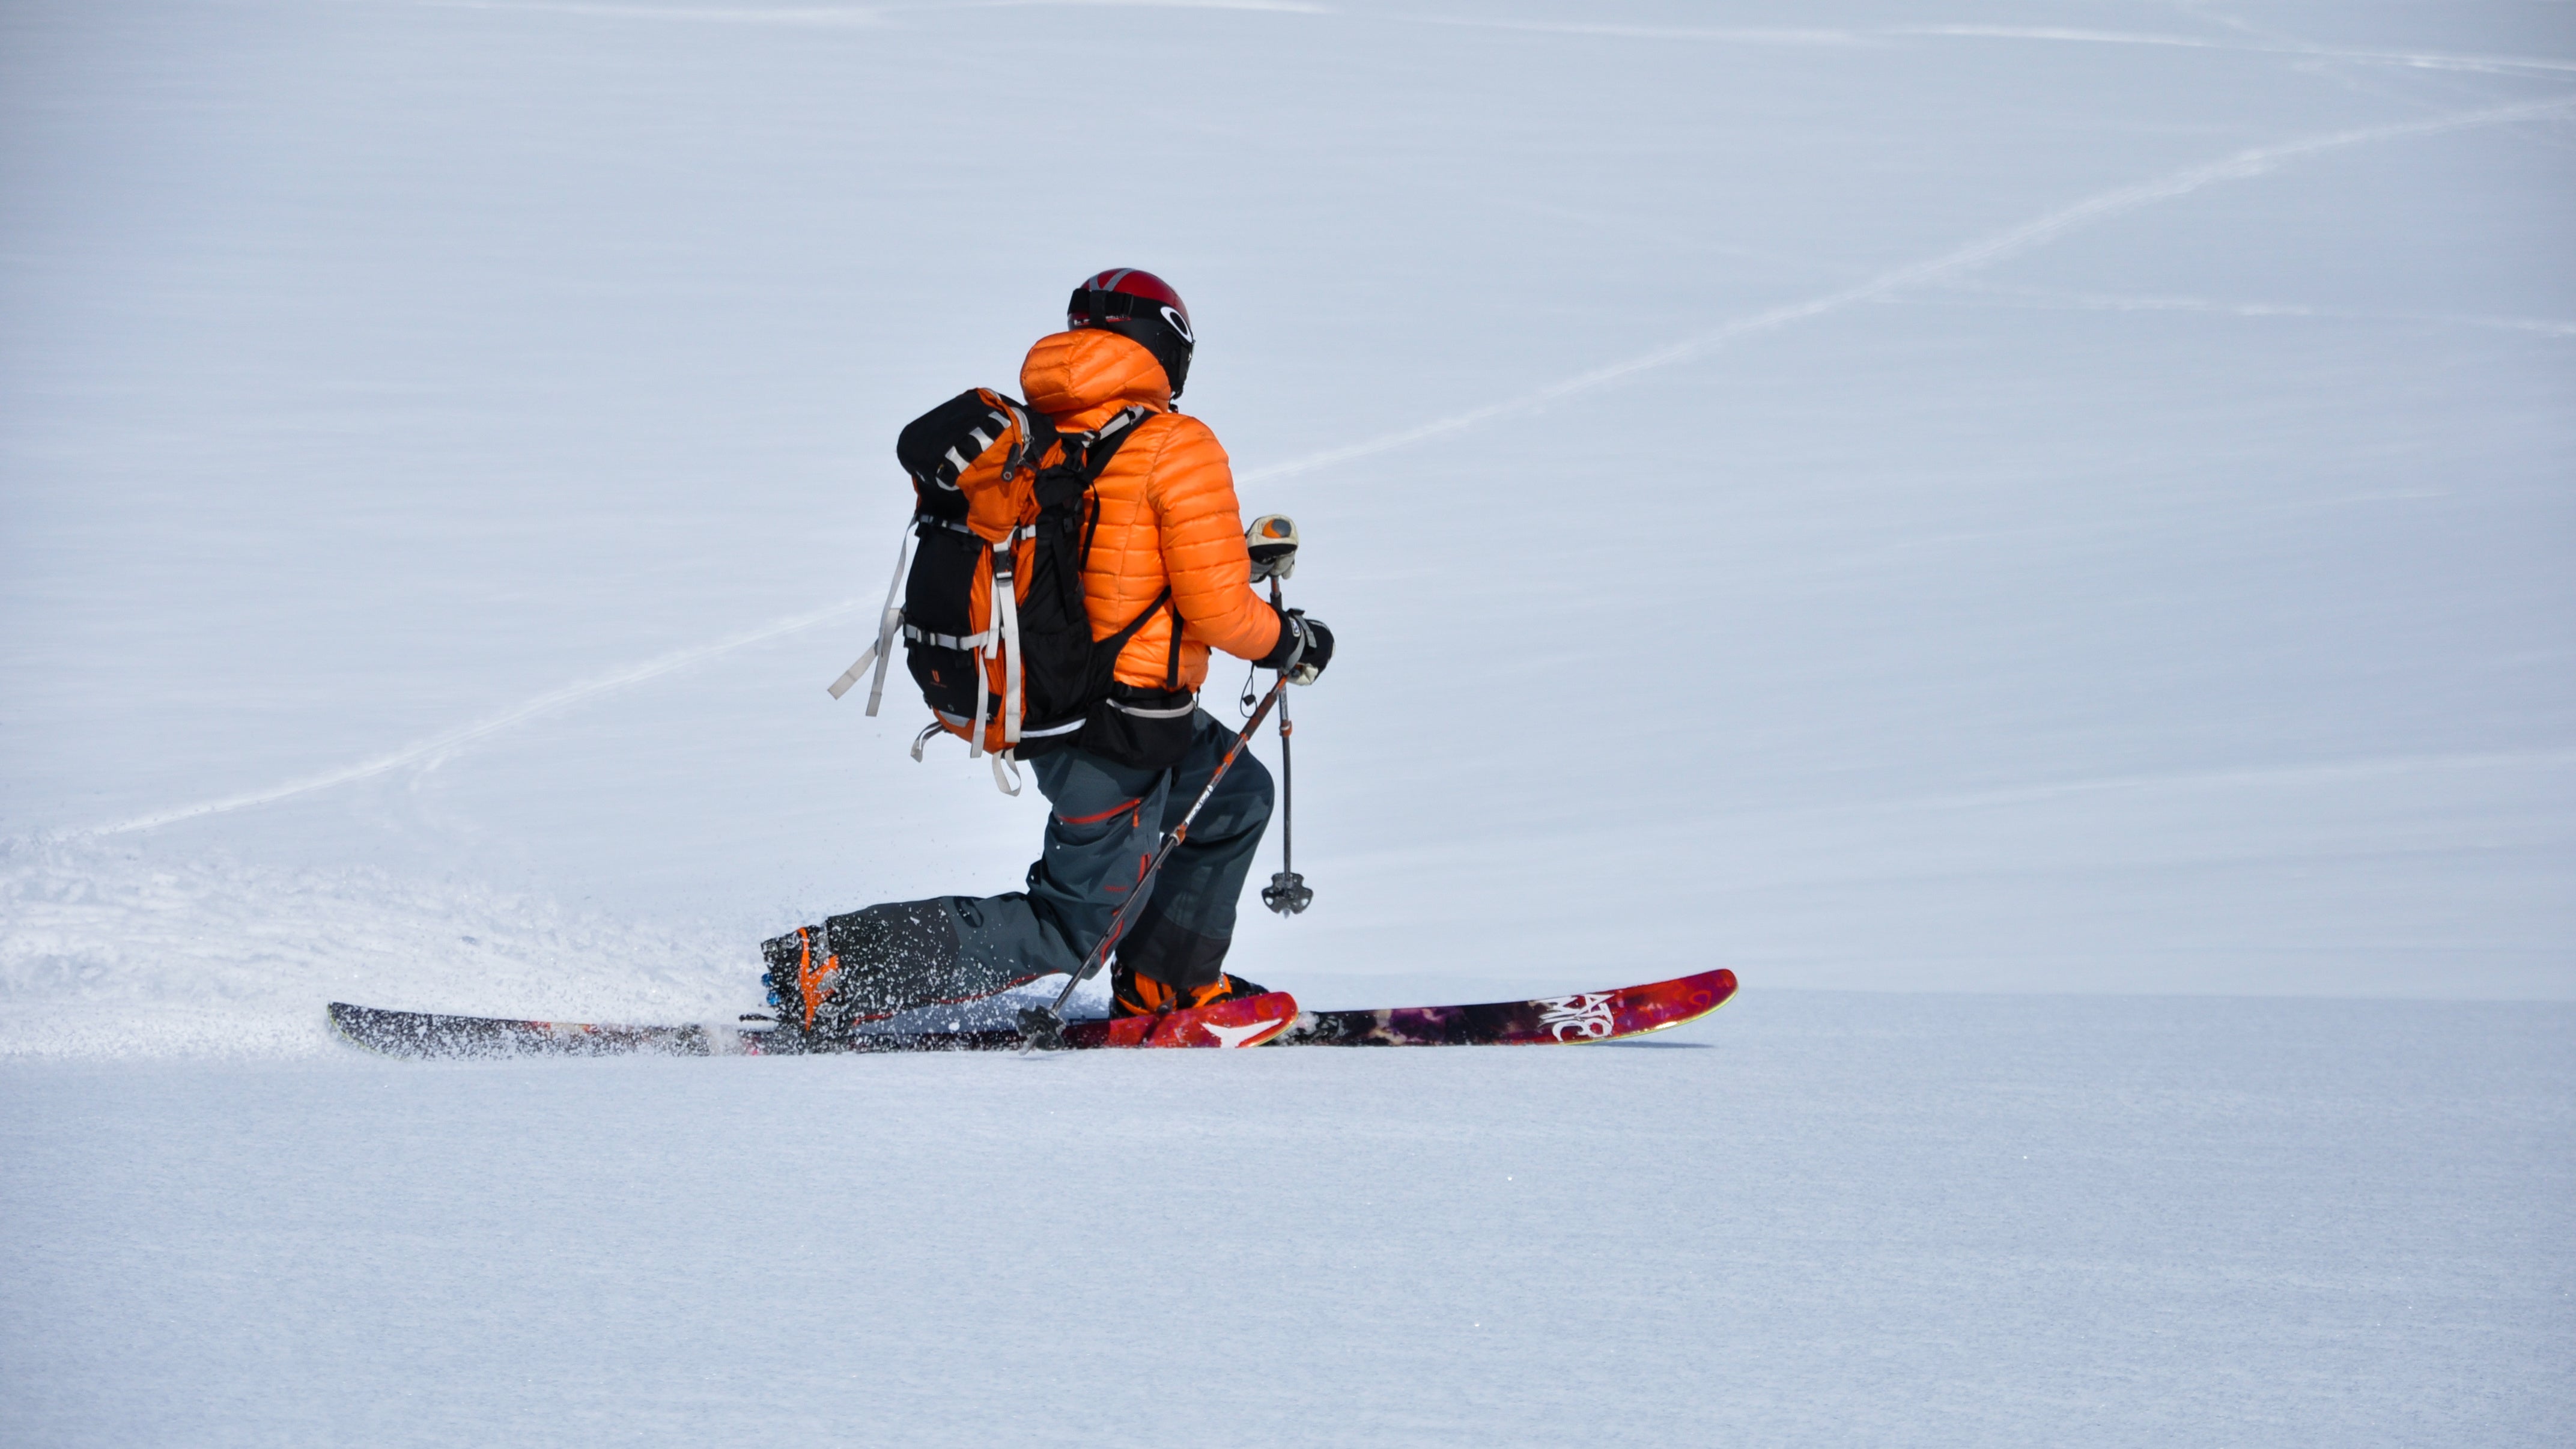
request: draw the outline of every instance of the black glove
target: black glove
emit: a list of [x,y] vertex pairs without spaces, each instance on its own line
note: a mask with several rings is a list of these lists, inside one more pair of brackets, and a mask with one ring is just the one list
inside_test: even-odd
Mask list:
[[1312,684],[1329,662],[1335,644],[1330,630],[1318,621],[1307,619],[1301,609],[1281,612],[1279,638],[1271,652],[1255,662],[1257,668],[1286,669],[1293,654],[1297,662],[1290,675],[1291,681],[1298,684]]

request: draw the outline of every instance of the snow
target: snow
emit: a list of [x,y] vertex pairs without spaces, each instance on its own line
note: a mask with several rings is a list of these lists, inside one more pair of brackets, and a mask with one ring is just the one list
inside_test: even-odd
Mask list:
[[[15,1442],[1031,1441],[2565,1442],[2576,1005],[2576,175],[2576,34],[2562,6],[2091,3],[678,5],[332,0],[24,0],[0,12],[0,1244],[0,1436]],[[390,1065],[329,1042],[323,1001],[580,1018],[717,1019],[754,1005],[751,941],[862,902],[1016,885],[1043,806],[1000,798],[958,749],[909,762],[910,701],[872,721],[822,688],[862,647],[906,505],[889,449],[903,420],[969,383],[1003,385],[1078,275],[1144,264],[1182,286],[1204,335],[1188,400],[1233,451],[1248,509],[1293,513],[1309,545],[1290,594],[1336,628],[1341,654],[1296,704],[1303,918],[1247,918],[1237,964],[1321,1007],[1579,990],[1727,963],[1746,989],[1683,1047],[1130,1060]]]
[[2576,1007],[2514,1004],[1765,991],[1639,1047],[911,1059],[568,1062],[459,1067],[352,1059],[5,1067],[6,1436],[17,1443],[1217,1443],[2562,1444],[2575,1426],[2563,1373],[2576,1307],[2564,1246],[2576,1224]]

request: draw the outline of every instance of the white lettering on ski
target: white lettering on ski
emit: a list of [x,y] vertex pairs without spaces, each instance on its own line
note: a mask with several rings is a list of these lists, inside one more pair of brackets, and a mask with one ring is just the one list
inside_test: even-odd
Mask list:
[[1552,1030],[1554,1040],[1563,1041],[1570,1039],[1597,1040],[1611,1036],[1616,1029],[1610,1003],[1616,993],[1604,992],[1538,1000],[1543,1009],[1540,1025]]
[[1250,1039],[1274,1028],[1277,1022],[1263,1020],[1240,1026],[1226,1026],[1213,1021],[1204,1021],[1199,1024],[1211,1035],[1217,1038],[1220,1046],[1226,1048],[1238,1048],[1246,1045]]

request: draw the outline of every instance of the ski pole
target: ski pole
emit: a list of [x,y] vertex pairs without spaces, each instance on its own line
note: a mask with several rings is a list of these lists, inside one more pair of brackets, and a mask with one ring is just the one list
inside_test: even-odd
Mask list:
[[1130,914],[1149,896],[1156,877],[1169,856],[1185,839],[1191,824],[1237,758],[1241,755],[1274,704],[1280,702],[1296,662],[1293,656],[1257,709],[1222,758],[1181,820],[1166,834],[1108,928],[1050,1006],[1022,1008],[1017,1016],[1025,1050],[1033,1048],[1056,1049],[1064,1047],[1062,1011],[1077,987],[1099,971],[1122,934]]
[[[1281,767],[1282,868],[1260,895],[1265,906],[1284,917],[1303,912],[1312,902],[1313,892],[1293,868],[1293,763],[1291,753],[1292,724],[1289,707],[1283,695],[1279,707]],[[1274,575],[1271,580],[1271,603],[1286,617],[1279,579]]]

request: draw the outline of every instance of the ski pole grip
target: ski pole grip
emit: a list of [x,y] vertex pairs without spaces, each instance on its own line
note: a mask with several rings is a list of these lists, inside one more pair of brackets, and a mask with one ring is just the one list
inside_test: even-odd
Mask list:
[[1246,531],[1247,551],[1252,558],[1252,579],[1283,579],[1293,575],[1299,538],[1294,522],[1283,514],[1258,517]]

